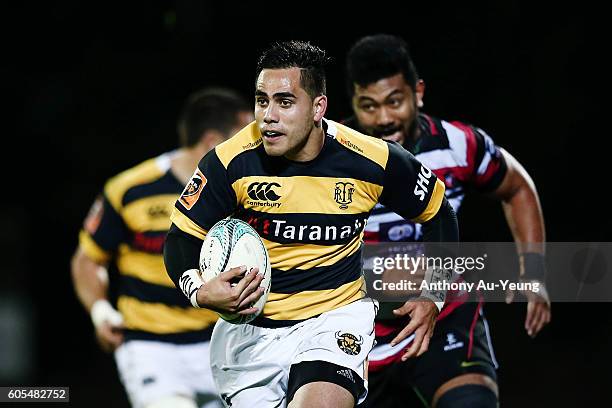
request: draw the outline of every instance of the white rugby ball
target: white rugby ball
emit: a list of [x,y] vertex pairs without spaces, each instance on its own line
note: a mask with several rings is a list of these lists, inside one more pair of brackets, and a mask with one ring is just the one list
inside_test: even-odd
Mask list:
[[199,265],[203,280],[207,282],[220,274],[232,268],[245,265],[248,271],[255,267],[259,268],[259,273],[265,274],[261,286],[265,288],[265,292],[253,306],[258,308],[258,313],[250,315],[243,315],[227,313],[219,313],[220,317],[229,322],[237,324],[242,324],[250,322],[262,311],[267,299],[271,286],[271,268],[267,250],[262,240],[256,231],[247,223],[241,220],[233,218],[226,218],[216,223],[208,232],[201,248]]

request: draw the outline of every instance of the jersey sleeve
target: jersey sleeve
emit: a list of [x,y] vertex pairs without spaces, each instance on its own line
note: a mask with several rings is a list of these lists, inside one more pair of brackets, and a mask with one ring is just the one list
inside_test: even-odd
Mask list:
[[470,166],[466,182],[477,190],[483,192],[490,192],[498,188],[505,176],[507,171],[507,166],[503,155],[500,149],[486,132],[479,128],[463,124],[459,126],[464,130],[469,148],[468,152],[473,157],[468,157],[468,162]]
[[443,182],[439,180],[433,172],[421,163],[410,153],[396,143],[389,143],[389,156],[385,170],[383,192],[379,198],[379,202],[406,219],[416,222],[424,222],[430,220],[437,213],[443,200],[445,187]]
[[127,228],[120,214],[113,206],[107,197],[106,193],[99,196],[93,204],[85,220],[79,236],[79,245],[88,257],[97,262],[101,263],[105,263],[109,261],[121,243],[126,241],[128,233]]
[[207,231],[218,221],[228,216],[234,212],[237,206],[237,197],[229,181],[227,171],[216,154],[216,150],[212,150],[201,160],[192,177],[176,202],[171,218],[172,222],[182,231],[203,240]]

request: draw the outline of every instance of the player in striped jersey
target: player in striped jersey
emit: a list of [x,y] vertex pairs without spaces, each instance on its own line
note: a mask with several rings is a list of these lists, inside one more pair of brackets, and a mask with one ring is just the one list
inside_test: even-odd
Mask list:
[[[201,156],[251,121],[248,103],[232,91],[215,87],[193,94],[185,105],[178,126],[182,148],[146,161],[114,177],[107,182],[101,195],[94,204],[80,234],[80,242],[72,263],[73,282],[81,304],[90,312],[98,341],[105,351],[114,351],[119,373],[132,405],[137,408],[196,407],[196,395],[203,407],[220,406],[208,361],[209,340],[216,314],[210,311],[193,309],[168,277],[163,264],[162,253],[164,239],[169,227],[172,207]],[[113,261],[118,269],[118,311],[109,303],[104,268]]]
[[[524,267],[521,271],[522,279],[544,281],[544,262],[543,258],[544,224],[537,193],[530,177],[521,165],[506,151],[498,147],[482,129],[460,122],[447,122],[419,112],[423,105],[424,83],[418,76],[405,42],[400,38],[388,35],[376,35],[360,39],[350,49],[347,60],[347,87],[355,116],[346,123],[370,135],[397,142],[433,171],[446,186],[446,197],[458,212],[467,187],[501,200]],[[388,344],[405,322],[378,318],[376,325],[377,345],[369,356],[371,392],[366,402],[367,407],[413,406],[406,399],[406,385],[411,386],[422,405],[441,408],[454,407],[495,407],[497,403],[496,366],[480,301],[466,302],[468,293],[449,293],[446,304],[438,317],[429,351],[406,362],[401,361],[401,351]],[[368,221],[364,238],[371,242],[418,241],[422,239],[421,225],[408,220],[379,204]],[[537,298],[530,292],[525,326],[529,335],[535,336],[550,319],[550,305],[547,298]],[[406,339],[402,346],[408,346],[411,339]]]
[[[275,44],[262,54],[257,67],[255,98],[255,122],[209,153],[200,163],[190,184],[176,204],[172,219],[173,225],[166,241],[165,260],[169,274],[196,306],[246,314],[256,312],[249,305],[261,295],[261,276],[254,271],[245,274],[234,287],[228,281],[243,274],[245,269],[234,268],[203,284],[197,272],[199,250],[208,229],[223,217],[232,216],[248,221],[260,234],[269,252],[272,268],[271,291],[262,314],[249,324],[237,325],[218,320],[211,341],[211,357],[214,377],[226,404],[233,407],[350,407],[366,396],[367,384],[364,380],[366,357],[372,346],[375,305],[365,294],[361,257],[364,225],[374,205],[380,201],[404,216],[423,223],[424,236],[433,241],[456,241],[458,232],[454,213],[444,196],[444,186],[431,172],[400,146],[363,135],[349,128],[323,118],[327,107],[324,66],[327,60],[325,52],[309,43],[292,41]],[[432,296],[404,304],[399,312],[415,317],[398,340],[414,332],[417,349],[426,349],[430,329],[439,308]]]

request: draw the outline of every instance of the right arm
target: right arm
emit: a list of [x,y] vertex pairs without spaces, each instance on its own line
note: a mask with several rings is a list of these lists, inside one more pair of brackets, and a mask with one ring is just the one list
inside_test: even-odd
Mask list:
[[122,343],[123,318],[119,312],[115,310],[108,300],[108,276],[106,268],[112,252],[124,237],[125,227],[121,218],[104,195],[97,199],[85,221],[84,227],[79,236],[80,243],[71,261],[71,272],[73,285],[79,300],[92,319],[97,339],[102,349],[106,351],[112,351]]
[[[233,268],[204,283],[199,272],[199,257],[201,246],[207,232],[215,223],[231,214],[237,206],[237,199],[228,177],[227,171],[217,155],[216,150],[212,150],[200,162],[194,174],[177,201],[171,218],[173,222],[164,244],[164,260],[169,277],[191,302],[194,307],[205,307],[215,311],[245,314],[256,313],[257,309],[247,307],[259,298],[264,292],[263,288],[258,289],[263,277],[256,269],[245,274],[245,268]],[[243,275],[238,284],[233,285],[231,281]]]

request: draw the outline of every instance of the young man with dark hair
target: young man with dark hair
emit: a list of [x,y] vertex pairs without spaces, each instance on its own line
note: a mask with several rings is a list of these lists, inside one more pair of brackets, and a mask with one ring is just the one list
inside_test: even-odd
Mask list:
[[[401,38],[382,34],[362,38],[353,45],[347,56],[347,87],[355,116],[346,123],[370,135],[399,143],[430,168],[446,184],[446,198],[458,212],[466,187],[491,195],[501,201],[521,259],[521,276],[522,280],[544,282],[544,262],[543,245],[545,237],[543,217],[534,183],[520,163],[505,150],[498,147],[482,129],[459,122],[447,122],[419,112],[423,106],[424,82],[419,78],[406,43]],[[492,407],[497,406],[496,364],[492,351],[486,322],[482,312],[482,302],[466,300],[463,295],[449,293],[446,305],[439,315],[429,351],[409,361],[401,361],[401,349],[410,346],[410,338],[403,341],[399,350],[391,348],[388,343],[403,326],[402,322],[378,318],[376,325],[376,345],[369,357],[370,392],[365,407],[382,407],[415,406],[408,403],[406,387],[413,387],[416,403],[439,408]],[[378,206],[369,219],[365,233],[366,242],[418,241],[422,239],[421,225],[406,220],[388,207]],[[550,306],[545,291],[540,298],[530,291],[525,328],[530,336],[535,336],[550,319]]]
[[[177,200],[165,249],[165,261],[170,276],[195,306],[232,313],[249,314],[259,312],[250,305],[262,295],[261,276],[256,269],[246,273],[245,267],[231,269],[204,284],[198,270],[199,251],[207,230],[224,217],[232,216],[249,222],[260,234],[269,252],[272,269],[271,289],[264,311],[249,324],[237,325],[218,320],[211,341],[211,363],[216,383],[226,405],[234,407],[351,407],[366,396],[367,384],[364,380],[367,356],[373,344],[373,326],[376,304],[365,295],[361,261],[363,229],[370,211],[379,200],[407,218],[422,222],[425,233],[431,241],[457,241],[458,235],[454,212],[444,197],[444,186],[409,153],[398,146],[368,137],[337,123],[324,119],[327,106],[324,69],[328,59],[324,50],[305,42],[291,41],[275,44],[261,55],[256,70],[255,97],[255,122],[205,156],[193,176],[204,181],[189,204]],[[398,342],[411,333],[415,333],[417,348],[425,350],[443,293],[424,292],[418,300],[408,301],[397,312],[412,315],[412,321],[398,337]],[[246,192],[255,183],[269,183],[274,194],[266,199],[253,200]],[[420,176],[429,187],[418,196],[413,193]],[[240,278],[234,287],[229,281]]]
[[[232,90],[216,88],[203,90],[192,95],[185,104],[177,127],[182,148],[149,160],[114,177],[107,182],[103,192],[94,204],[80,234],[80,243],[72,261],[72,276],[76,292],[82,304],[91,315],[98,341],[105,351],[114,351],[119,373],[132,405],[136,408],[196,408],[196,394],[204,407],[220,406],[208,361],[209,340],[216,314],[206,310],[194,310],[168,278],[162,259],[163,242],[169,227],[172,206],[202,156],[251,121],[252,115],[248,104]],[[118,311],[109,302],[105,268],[113,260],[118,268]]]

